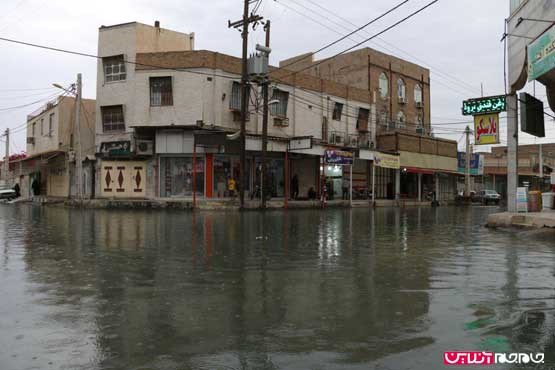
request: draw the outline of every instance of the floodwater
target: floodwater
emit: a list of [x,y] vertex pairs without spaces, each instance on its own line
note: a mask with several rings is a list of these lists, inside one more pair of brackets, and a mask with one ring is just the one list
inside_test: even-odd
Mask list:
[[47,369],[204,369],[208,370],[285,369],[311,370],[322,369],[443,369],[443,351],[545,352],[546,364],[533,369],[553,369],[555,365],[555,239],[553,233],[496,231],[483,228],[487,214],[498,210],[492,207],[421,209],[378,209],[278,211],[241,213],[97,210],[81,210],[20,205],[0,205],[0,370]]

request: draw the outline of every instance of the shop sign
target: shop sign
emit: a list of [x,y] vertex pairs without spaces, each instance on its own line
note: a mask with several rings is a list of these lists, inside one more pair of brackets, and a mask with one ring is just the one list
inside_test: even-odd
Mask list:
[[[479,175],[483,175],[484,171],[483,157],[480,153],[475,153],[471,155],[470,166],[470,175],[476,176]],[[462,152],[457,152],[458,168],[458,172],[462,174],[466,174],[466,153]]]
[[493,113],[495,114],[478,115],[474,117],[475,143],[475,145],[484,145],[499,144],[499,113]]
[[375,153],[374,154],[374,165],[378,167],[393,169],[400,169],[400,156],[398,156],[387,154],[377,152]]
[[555,185],[555,172],[551,173],[551,178],[550,178],[552,186],[553,185]]
[[517,212],[528,212],[528,208],[527,189],[526,187],[519,187],[518,186],[516,195],[517,207]]
[[462,114],[465,115],[478,115],[490,113],[494,113],[503,112],[507,110],[506,95],[500,95],[498,96],[484,97],[463,101]]
[[131,141],[115,141],[113,142],[102,142],[100,146],[100,152],[103,154],[113,156],[126,156],[131,155]]
[[290,150],[294,150],[311,149],[312,147],[312,138],[310,137],[293,137],[292,139],[291,137],[289,144],[289,148]]
[[552,70],[555,66],[555,29],[552,27],[536,40],[529,44],[527,49],[528,63],[528,81],[535,80]]
[[354,154],[353,152],[334,150],[326,150],[324,158],[326,164],[345,165],[352,165],[354,161]]

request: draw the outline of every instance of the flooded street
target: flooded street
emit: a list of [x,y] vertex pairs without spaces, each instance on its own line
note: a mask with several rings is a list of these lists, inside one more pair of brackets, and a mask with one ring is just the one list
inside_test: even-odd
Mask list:
[[299,369],[442,369],[444,351],[545,352],[546,364],[540,369],[552,369],[555,362],[555,242],[552,234],[535,231],[506,232],[484,229],[486,215],[497,210],[493,207],[421,209],[366,209],[314,211],[230,212],[195,212],[90,210],[0,205],[0,370],[47,369]]

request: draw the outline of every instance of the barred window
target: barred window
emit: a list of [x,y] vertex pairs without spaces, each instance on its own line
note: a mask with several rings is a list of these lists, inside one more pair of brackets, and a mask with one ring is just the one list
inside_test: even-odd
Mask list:
[[343,104],[335,101],[334,108],[332,117],[334,121],[335,120],[340,121],[341,119],[343,107]]
[[105,77],[105,82],[109,82],[120,81],[126,80],[126,67],[123,54],[118,56],[108,57],[103,58],[104,73]]
[[423,100],[422,88],[420,84],[416,84],[414,90],[414,99],[415,103],[420,104],[424,101]]
[[[240,82],[234,81],[233,80],[232,87],[232,92],[230,102],[230,109],[236,111],[241,111],[242,95],[242,87],[241,89],[242,84]],[[247,96],[250,96],[250,86],[247,86]]]
[[357,121],[356,126],[357,130],[363,132],[368,131],[369,111],[368,109],[364,108],[359,108]]
[[102,119],[103,128],[103,132],[124,131],[125,129],[125,125],[122,105],[115,106],[109,106],[101,107]]
[[285,91],[274,88],[271,100],[277,100],[278,103],[270,105],[270,111],[273,116],[283,117],[287,117],[287,111],[289,92]]
[[172,77],[150,77],[150,106],[169,106],[173,105]]

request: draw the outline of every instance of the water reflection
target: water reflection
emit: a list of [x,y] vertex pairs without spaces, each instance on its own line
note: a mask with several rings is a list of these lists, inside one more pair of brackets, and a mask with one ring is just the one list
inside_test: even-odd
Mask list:
[[0,308],[0,349],[0,362],[11,369],[39,368],[114,369],[297,369],[320,368],[363,369],[373,368],[416,369],[438,368],[444,349],[553,349],[553,262],[555,255],[550,237],[533,236],[534,246],[524,250],[522,243],[532,237],[498,233],[481,228],[488,209],[474,209],[463,212],[457,209],[349,210],[232,213],[100,210],[86,211],[55,208],[0,206],[0,243],[3,247],[2,297],[8,297]]

